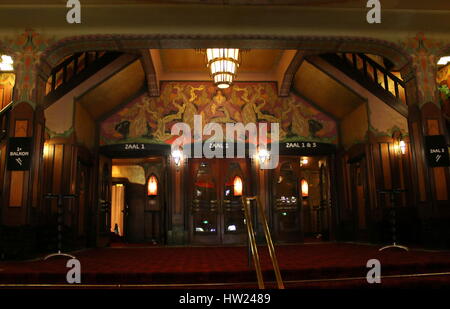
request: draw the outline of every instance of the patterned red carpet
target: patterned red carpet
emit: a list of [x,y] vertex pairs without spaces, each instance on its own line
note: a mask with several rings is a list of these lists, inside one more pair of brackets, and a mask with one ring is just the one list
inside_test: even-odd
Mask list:
[[[247,265],[247,247],[166,247],[140,248],[133,247],[129,248],[116,248],[90,249],[73,253],[81,261],[82,284],[123,284],[226,283],[238,283],[243,287],[255,287],[245,283],[257,281],[254,270]],[[277,254],[283,278],[287,282],[287,287],[357,287],[368,283],[364,279],[369,269],[365,266],[369,259],[378,259],[381,263],[381,275],[386,276],[425,273],[450,272],[450,251],[423,251],[415,250],[408,252],[396,250],[379,252],[377,246],[351,244],[319,243],[317,244],[291,245],[277,246]],[[0,284],[45,283],[66,283],[66,258],[56,258],[45,261],[0,262]],[[401,282],[408,284],[426,283],[450,286],[450,274],[441,276],[405,278],[387,278],[382,281],[391,282],[393,286],[403,286]],[[274,278],[268,253],[264,247],[260,247],[260,251],[265,280],[274,280]],[[361,278],[356,280],[322,280],[350,277]]]

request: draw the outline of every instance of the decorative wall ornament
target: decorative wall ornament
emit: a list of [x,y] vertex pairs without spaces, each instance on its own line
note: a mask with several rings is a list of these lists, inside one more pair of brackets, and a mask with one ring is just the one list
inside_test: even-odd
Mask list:
[[13,53],[11,55],[14,62],[14,71],[16,75],[15,102],[19,103],[24,101],[30,103],[34,108],[35,102],[34,94],[37,78],[38,67],[43,51],[55,41],[54,37],[50,37],[37,32],[32,29],[25,29],[24,32],[16,36],[10,36],[2,38],[1,41],[3,46],[7,46]]
[[101,123],[101,145],[132,142],[153,143],[170,143],[178,137],[170,134],[171,126],[178,122],[185,122],[193,128],[194,115],[201,115],[205,123],[217,123],[222,125],[225,130],[225,123],[270,123],[275,122],[280,124],[280,141],[313,141],[337,144],[337,126],[335,121],[315,108],[309,103],[293,94],[285,98],[278,97],[275,83],[236,83],[228,89],[217,89],[212,82],[163,82],[161,89],[161,97],[155,98],[144,94],[132,101]]
[[437,40],[426,38],[423,32],[417,34],[414,38],[410,38],[402,42],[403,47],[411,54],[413,63],[416,70],[416,74],[418,90],[418,105],[421,106],[428,102],[432,102],[436,104],[439,102],[438,97],[436,81],[437,64],[439,53],[445,48],[445,43]]

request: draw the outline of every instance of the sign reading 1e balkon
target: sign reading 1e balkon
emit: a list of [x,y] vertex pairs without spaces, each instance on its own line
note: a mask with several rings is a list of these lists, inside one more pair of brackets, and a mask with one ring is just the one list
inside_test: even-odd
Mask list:
[[30,169],[31,156],[32,150],[32,139],[28,137],[14,137],[9,139],[8,149],[7,156],[7,164],[8,170],[22,170],[22,171]]

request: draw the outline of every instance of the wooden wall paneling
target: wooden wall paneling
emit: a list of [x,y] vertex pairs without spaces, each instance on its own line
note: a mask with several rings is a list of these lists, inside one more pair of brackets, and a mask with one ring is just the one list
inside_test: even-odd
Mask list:
[[0,146],[0,196],[2,197],[0,200],[0,224],[3,224],[3,211],[1,211],[6,205],[6,201],[5,197],[6,193],[4,185],[6,180],[5,181],[6,161],[6,139],[5,142],[1,143]]
[[32,208],[37,208],[39,201],[40,182],[39,178],[40,174],[40,168],[42,161],[42,156],[40,151],[40,147],[42,144],[42,125],[37,123],[35,134],[35,142],[33,152],[33,158],[34,156],[33,165],[33,169],[35,169],[33,173],[32,190]]
[[406,206],[413,207],[418,194],[417,190],[415,188],[415,181],[416,177],[414,177],[413,156],[411,149],[410,139],[408,137],[407,142],[407,148],[406,153],[403,157],[403,164],[405,172],[405,177],[406,181],[405,188],[408,190],[406,194]]
[[[52,173],[52,184],[50,193],[57,194],[61,193],[62,182],[62,178],[64,157],[64,150],[65,144],[55,144],[54,149],[54,153]],[[57,204],[56,200],[52,199],[51,202],[51,213],[56,215],[57,211]]]
[[415,142],[414,145],[414,149],[416,156],[415,160],[417,171],[418,186],[419,198],[419,202],[425,202],[427,198],[426,188],[425,181],[425,173],[423,157],[423,150],[421,147],[421,143],[417,141],[421,140],[421,137],[419,129],[419,123],[415,121],[412,125],[412,130],[413,138]]
[[[10,226],[19,226],[27,224],[28,207],[30,203],[30,195],[27,193],[30,187],[29,181],[30,171],[10,171],[6,170],[3,185],[5,194],[4,198],[7,202],[3,207],[2,211],[3,215],[3,224]],[[28,137],[32,136],[33,130],[33,122],[34,110],[27,102],[22,102],[15,105],[13,109],[9,113],[10,120],[8,130],[10,137]]]
[[369,143],[367,143],[366,148],[366,155],[367,177],[368,201],[369,207],[368,211],[369,215],[369,219],[372,219],[375,214],[374,210],[377,208],[377,187],[375,167],[374,156],[374,145],[369,138]]
[[[73,184],[75,177],[74,172],[74,168],[73,164],[76,163],[76,148],[73,144],[69,143],[64,145],[63,163],[63,167],[61,173],[62,186],[60,190],[60,194],[75,194]],[[72,228],[77,225],[73,225],[76,218],[74,218],[75,212],[73,208],[75,200],[73,199],[65,199],[63,203],[64,223],[68,227]]]
[[[172,205],[172,201],[173,201],[171,192],[173,191],[172,184],[173,186],[172,180],[172,176],[170,168],[170,160],[166,157],[163,158],[164,166],[164,177],[166,180],[163,185],[164,192],[165,206],[165,223],[166,231],[172,231],[172,216],[173,212]],[[167,238],[166,240],[166,245],[167,243]]]
[[[53,182],[53,172],[54,160],[55,144],[46,144],[46,150],[44,156],[44,163],[43,182],[44,182],[43,186],[43,190],[42,194],[44,195],[52,192]],[[52,201],[44,198],[43,204],[42,215],[42,220],[44,224],[49,222],[51,217]]]

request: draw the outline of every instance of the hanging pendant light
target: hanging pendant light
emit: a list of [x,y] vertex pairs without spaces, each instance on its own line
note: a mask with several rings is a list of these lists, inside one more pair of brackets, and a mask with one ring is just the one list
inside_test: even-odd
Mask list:
[[216,86],[223,89],[228,87],[232,84],[235,77],[240,63],[239,54],[239,49],[227,48],[211,48],[206,50],[206,54],[207,66],[209,69],[214,82]]

